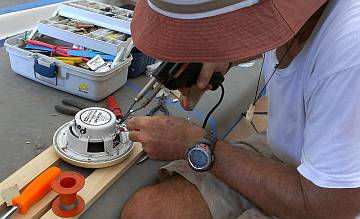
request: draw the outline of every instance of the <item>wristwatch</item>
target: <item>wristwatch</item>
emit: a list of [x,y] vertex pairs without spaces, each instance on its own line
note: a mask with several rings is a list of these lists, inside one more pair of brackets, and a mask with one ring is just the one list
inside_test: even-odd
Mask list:
[[214,151],[215,144],[216,144],[218,140],[214,134],[212,133],[214,132],[207,131],[205,135],[197,143],[193,145],[188,149],[186,153],[188,162],[191,168],[196,171],[199,172],[203,172],[208,171],[211,167],[215,160]]

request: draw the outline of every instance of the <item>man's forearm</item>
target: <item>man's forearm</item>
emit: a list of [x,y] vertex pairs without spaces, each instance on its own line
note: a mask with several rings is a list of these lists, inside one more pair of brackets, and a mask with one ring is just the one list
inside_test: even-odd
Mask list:
[[219,178],[249,199],[255,204],[266,211],[282,218],[303,218],[307,215],[306,202],[303,194],[300,176],[295,169],[281,164],[281,163],[264,158],[242,149],[231,146],[220,141],[216,146],[215,151],[216,160],[213,167],[212,172]]

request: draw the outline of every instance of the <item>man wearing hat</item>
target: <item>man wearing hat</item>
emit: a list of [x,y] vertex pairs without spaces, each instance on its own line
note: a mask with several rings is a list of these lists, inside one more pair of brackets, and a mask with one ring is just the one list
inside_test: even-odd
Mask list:
[[161,170],[162,176],[168,176],[158,184],[142,188],[134,195],[123,209],[122,218],[213,218],[217,219],[234,218],[356,218],[360,213],[360,19],[360,1],[355,0],[144,0],[138,0],[132,25],[133,37],[137,48],[149,55],[159,59],[174,62],[200,62],[204,64],[197,86],[201,89],[207,89],[209,79],[213,72],[225,72],[232,65],[265,53],[263,73],[268,84],[266,88],[269,102],[267,137],[258,134],[235,144],[220,141],[211,133],[180,119],[161,117],[139,117],[129,120],[130,138],[143,144],[143,148],[152,159],[173,161]]

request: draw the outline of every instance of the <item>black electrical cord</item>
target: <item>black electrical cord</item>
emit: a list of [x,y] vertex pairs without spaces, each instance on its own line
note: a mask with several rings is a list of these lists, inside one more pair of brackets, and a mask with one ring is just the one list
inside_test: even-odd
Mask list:
[[202,128],[205,128],[209,119],[211,115],[217,108],[222,102],[224,98],[225,90],[223,85],[221,83],[220,85],[221,91],[221,95],[219,100],[215,106],[210,110],[206,116],[202,126]]
[[263,70],[264,65],[264,61],[262,61],[262,62],[258,78],[256,90],[253,104],[257,103],[256,102],[256,101],[258,94],[260,85],[261,79],[262,74],[261,74]]
[[[284,61],[285,58],[288,54],[296,39],[296,37],[293,38],[289,46],[286,50],[284,54],[277,65],[275,67],[272,73],[269,78],[265,83],[265,84],[259,93],[259,90],[258,92],[260,83],[262,71],[263,71],[264,63],[264,59],[266,58],[263,58],[258,80],[257,85],[255,96],[253,103],[253,105],[255,105],[261,97],[267,87],[267,86],[274,76],[278,69],[280,64]],[[258,132],[258,131],[254,123],[252,121],[251,124],[255,131]],[[240,120],[245,117],[246,117],[246,113],[242,113],[241,118]]]
[[[285,58],[288,54],[296,39],[296,37],[294,37],[294,38],[291,42],[289,46],[286,50],[284,54],[280,60],[279,61],[279,62],[275,67],[272,73],[259,93],[258,92],[258,88],[256,93],[257,97],[255,96],[256,97],[253,103],[255,105],[257,102],[261,97],[263,93],[267,87],[267,86],[272,79],[275,74],[277,71],[279,67],[283,62]],[[263,70],[264,59],[263,57],[262,65],[260,73],[260,75],[262,70]],[[258,84],[260,81],[260,76],[259,79]]]

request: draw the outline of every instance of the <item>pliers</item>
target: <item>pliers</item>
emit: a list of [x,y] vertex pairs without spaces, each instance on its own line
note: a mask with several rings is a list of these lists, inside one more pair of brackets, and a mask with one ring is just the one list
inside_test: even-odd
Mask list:
[[162,112],[167,116],[169,116],[169,111],[166,107],[166,99],[167,99],[165,95],[164,95],[159,98],[158,105],[152,109],[148,112],[147,116],[153,116],[157,111],[161,111]]
[[[162,95],[159,99],[158,104],[157,106],[150,110],[147,116],[153,116],[156,112],[160,110],[162,112],[167,116],[169,116],[169,111],[166,107],[166,100],[168,98],[164,95]],[[146,154],[140,158],[137,162],[136,164],[138,165],[144,162],[149,159],[149,156]]]
[[58,112],[66,115],[75,116],[77,112],[78,112],[83,109],[87,108],[88,106],[84,104],[74,100],[68,99],[63,99],[62,102],[65,105],[55,105],[55,110]]

